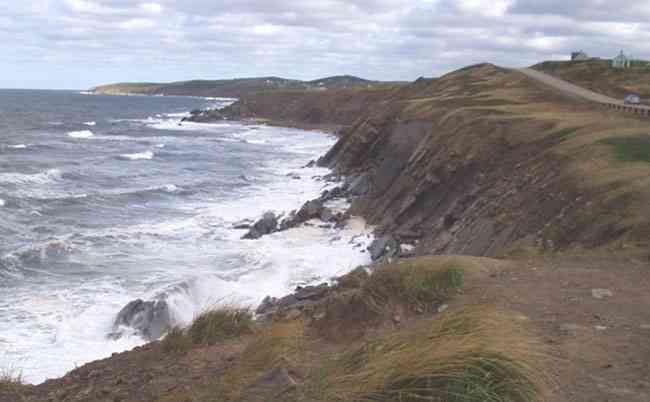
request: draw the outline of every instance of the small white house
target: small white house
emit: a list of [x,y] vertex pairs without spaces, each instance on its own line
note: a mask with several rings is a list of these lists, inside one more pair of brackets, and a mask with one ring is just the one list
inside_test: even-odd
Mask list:
[[613,68],[624,69],[629,68],[631,64],[631,59],[624,55],[623,51],[621,51],[619,55],[615,57],[612,61],[612,66]]

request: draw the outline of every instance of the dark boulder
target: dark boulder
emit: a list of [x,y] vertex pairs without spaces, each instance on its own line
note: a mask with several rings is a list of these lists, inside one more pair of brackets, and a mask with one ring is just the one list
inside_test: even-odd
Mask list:
[[383,257],[391,257],[396,255],[400,250],[398,242],[390,235],[386,235],[378,238],[374,240],[368,248],[369,253],[370,252],[372,260],[374,261],[378,260]]
[[330,293],[331,289],[327,282],[316,286],[297,287],[294,293],[290,294],[279,299],[268,296],[265,298],[256,310],[257,319],[261,321],[269,321],[276,313],[287,314],[291,311],[299,313],[310,306],[312,306],[318,301],[324,298]]
[[263,215],[263,217],[254,224],[247,234],[242,237],[244,239],[257,239],[263,236],[277,231],[278,225],[278,219],[276,215],[272,212],[268,212]]
[[155,340],[160,338],[171,326],[171,317],[168,304],[165,300],[145,301],[138,299],[127,304],[116,316],[113,326],[113,332],[108,336],[113,339],[118,339],[123,335],[120,331],[120,327],[126,326],[134,329],[139,335],[148,340]]

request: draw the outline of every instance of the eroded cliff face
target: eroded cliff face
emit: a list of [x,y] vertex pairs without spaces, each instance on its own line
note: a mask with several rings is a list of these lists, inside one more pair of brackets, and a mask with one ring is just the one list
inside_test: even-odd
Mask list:
[[[344,175],[369,182],[368,190],[354,196],[352,213],[363,215],[383,233],[390,233],[403,242],[417,243],[416,254],[457,254],[495,256],[521,252],[538,252],[632,244],[646,247],[650,224],[637,210],[649,197],[639,193],[639,177],[613,173],[611,155],[593,139],[621,126],[648,129],[648,123],[615,115],[603,117],[603,112],[586,103],[562,97],[515,71],[484,64],[463,69],[435,80],[420,79],[408,86],[380,91],[350,91],[322,93],[266,93],[245,99],[233,107],[236,117],[260,117],[282,122],[343,125],[339,142],[319,161]],[[611,176],[611,180],[598,182],[599,169]],[[594,170],[589,164],[602,166]]]

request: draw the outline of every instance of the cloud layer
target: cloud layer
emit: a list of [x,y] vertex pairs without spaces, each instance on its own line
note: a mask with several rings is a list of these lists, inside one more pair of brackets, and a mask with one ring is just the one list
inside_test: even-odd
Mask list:
[[571,51],[581,49],[600,57],[611,57],[621,49],[638,57],[650,58],[650,2],[642,0],[480,0],[77,0],[34,0],[0,5],[0,43],[4,44],[0,64],[0,87],[63,88],[86,88],[101,83],[120,81],[166,81],[197,78],[222,78],[270,75],[308,79],[344,73],[385,80],[411,80],[421,76],[433,76],[473,63],[487,61],[506,66],[522,66],[546,59],[566,58]]

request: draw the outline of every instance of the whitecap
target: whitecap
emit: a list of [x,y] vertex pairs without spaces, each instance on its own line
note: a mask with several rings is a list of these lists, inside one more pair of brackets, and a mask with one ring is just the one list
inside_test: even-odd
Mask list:
[[156,148],[165,148],[166,144],[158,144],[157,143]]
[[6,202],[2,199],[0,199],[0,207],[1,207],[5,206]]
[[89,126],[95,126],[96,124],[96,122],[92,121],[88,121],[90,122],[85,122],[82,124]]
[[163,187],[163,191],[171,193],[174,193],[178,191],[179,190],[177,186],[173,184],[168,184],[164,186]]
[[68,132],[67,135],[72,138],[89,138],[94,136],[93,132],[89,130],[82,130],[80,131],[76,131]]
[[9,145],[8,147],[12,149],[23,149],[27,148],[27,145],[25,144],[19,144],[15,145]]
[[62,179],[62,172],[58,169],[50,169],[40,173],[33,174],[13,173],[0,173],[0,183],[13,184],[43,184]]
[[151,151],[145,151],[145,152],[129,154],[124,154],[120,155],[120,157],[131,160],[149,160],[153,159],[154,155],[155,154]]

